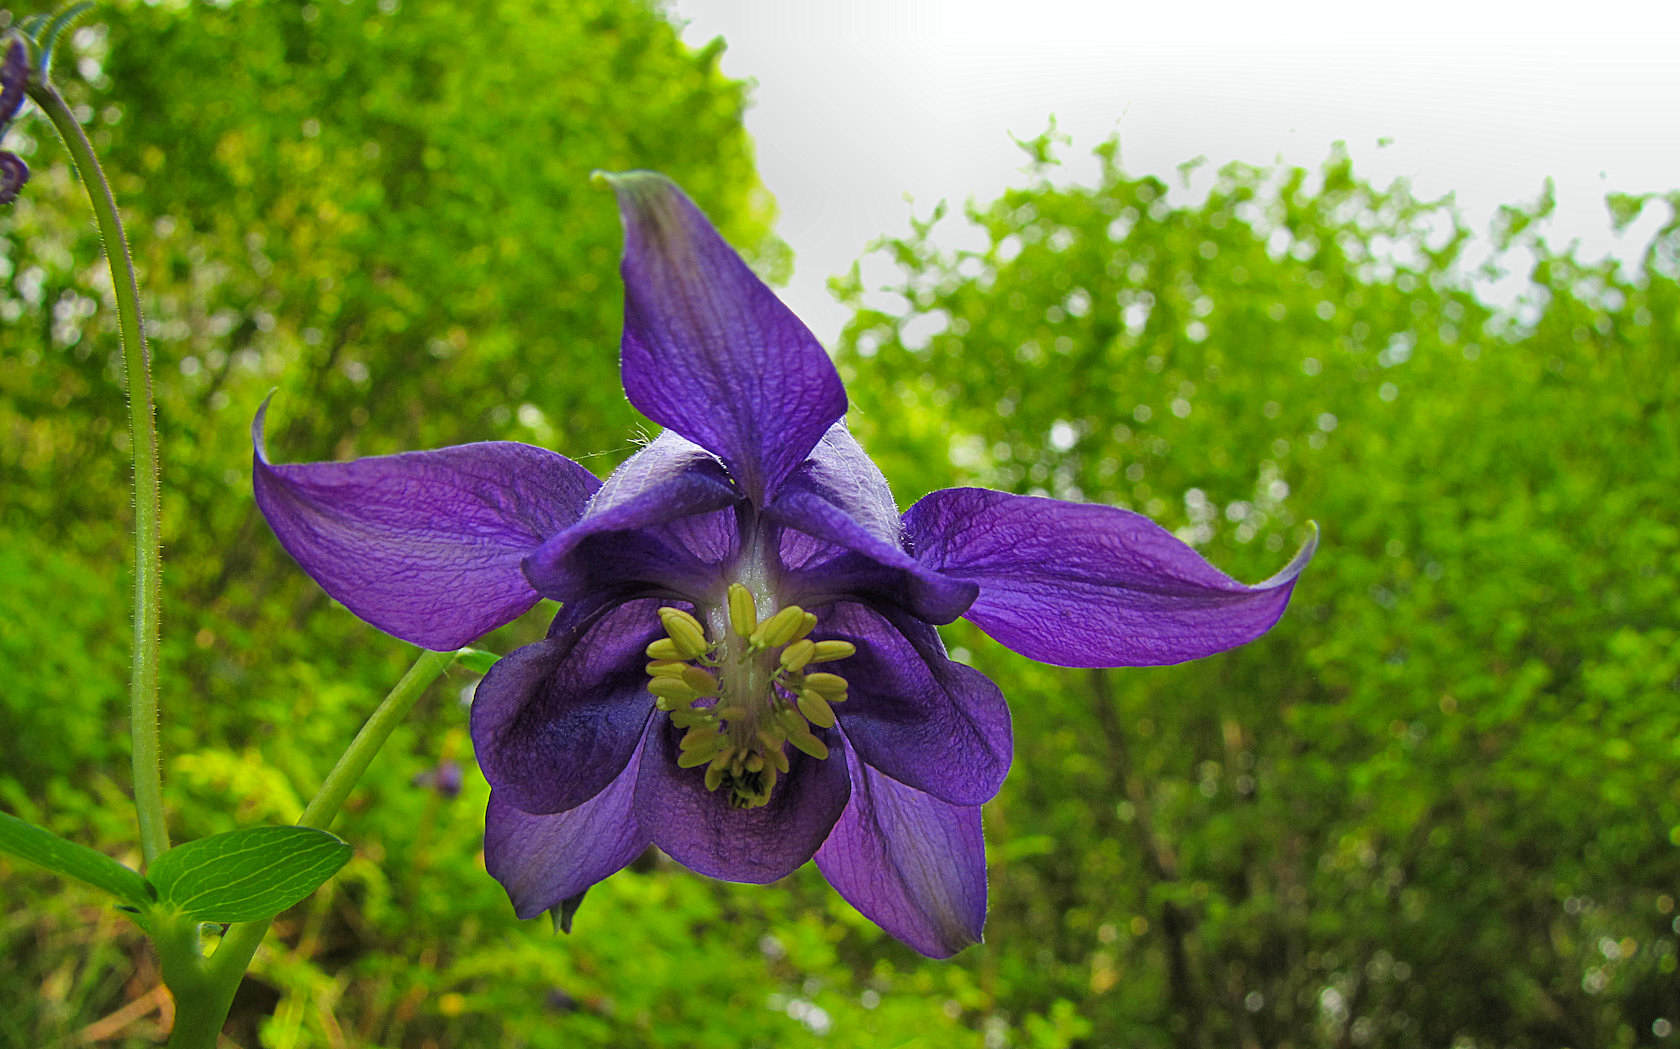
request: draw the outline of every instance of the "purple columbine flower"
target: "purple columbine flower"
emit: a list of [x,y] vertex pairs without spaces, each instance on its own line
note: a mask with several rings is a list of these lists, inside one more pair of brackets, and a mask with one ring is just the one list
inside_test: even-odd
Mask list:
[[262,412],[254,422],[256,499],[282,544],[329,593],[374,626],[427,648],[450,650],[521,614],[544,596],[564,603],[545,639],[502,658],[479,684],[470,719],[477,757],[491,786],[484,856],[522,918],[560,908],[655,844],[683,865],[711,877],[757,884],[777,880],[812,859],[841,896],[894,936],[926,955],[945,957],[980,939],[986,891],[980,806],[996,794],[1011,763],[1011,718],[1000,690],[979,672],[949,659],[934,626],[965,616],[1003,644],[1036,660],[1083,668],[1176,663],[1230,648],[1260,636],[1282,613],[1311,543],[1277,576],[1253,588],[1233,581],[1149,519],[1124,510],[966,487],[933,492],[900,516],[883,476],[845,428],[846,393],[824,349],[667,178],[638,172],[612,177],[626,231],[622,382],[632,404],[667,429],[602,482],[565,456],[517,443],[484,443],[337,463],[271,465],[262,451]]

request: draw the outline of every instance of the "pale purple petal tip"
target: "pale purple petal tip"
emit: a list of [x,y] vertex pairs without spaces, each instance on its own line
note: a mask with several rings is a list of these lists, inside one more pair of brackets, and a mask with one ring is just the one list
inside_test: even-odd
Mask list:
[[575,521],[599,483],[585,468],[554,452],[511,442],[482,443],[349,461],[274,465],[267,460],[263,442],[266,401],[253,420],[255,498],[281,544],[325,591],[370,624],[404,640],[439,651],[456,648],[524,613],[539,599],[519,567],[524,557]]
[[815,857],[818,867],[832,886],[858,911],[908,946],[929,957],[944,958],[980,941],[986,913],[986,885],[984,844],[979,806],[955,806],[900,783],[853,760],[851,771],[853,786],[850,804]]
[[1144,516],[1112,507],[1079,504],[966,487],[933,492],[908,510],[904,519],[917,557],[944,575],[979,583],[980,594],[965,616],[1003,644],[1035,660],[1067,666],[1094,667],[1173,664],[1230,649],[1259,637],[1282,615],[1296,579],[1316,549],[1316,532],[1284,570],[1259,585],[1245,586],[1216,569],[1187,545]]
[[832,362],[810,331],[750,269],[678,187],[663,176],[645,171],[605,176],[616,192],[627,237],[621,270],[625,285],[625,315],[621,367],[625,393],[638,410],[721,457],[747,497],[761,507],[847,407],[845,392]]
[[645,849],[649,840],[638,824],[632,807],[639,759],[634,755],[622,775],[586,803],[562,813],[535,816],[513,807],[493,788],[487,810],[484,847],[486,870],[504,886],[519,918],[532,918],[579,894],[627,865]]

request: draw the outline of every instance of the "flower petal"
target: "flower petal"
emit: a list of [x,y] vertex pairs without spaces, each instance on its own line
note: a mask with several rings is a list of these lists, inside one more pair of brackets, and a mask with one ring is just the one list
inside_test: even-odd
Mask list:
[[814,336],[750,269],[678,187],[662,176],[644,171],[607,176],[616,192],[627,239],[621,270],[625,285],[625,319],[621,362],[624,387],[630,402],[650,418],[684,435],[722,458],[748,498],[761,507],[848,405],[835,367]]
[[586,625],[519,649],[498,661],[477,687],[471,713],[471,731],[478,760],[491,785],[510,805],[532,814],[563,812],[588,802],[621,774],[640,740],[654,706],[646,688],[643,647],[661,633],[656,601],[639,601],[594,616]]
[[540,594],[566,603],[609,590],[623,598],[641,593],[689,594],[722,590],[718,574],[733,552],[730,544],[737,534],[731,514],[723,514],[729,527],[707,527],[709,522],[689,520],[729,508],[741,500],[716,458],[674,432],[668,430],[621,465],[601,487],[575,524],[544,542],[525,562],[525,574]]
[[645,850],[650,841],[637,822],[633,810],[639,751],[616,780],[589,801],[562,813],[529,814],[512,806],[503,791],[492,790],[486,814],[484,853],[486,869],[506,890],[519,918],[532,918],[579,894],[627,865]]
[[1240,646],[1264,633],[1282,614],[1296,579],[1316,549],[1316,533],[1283,571],[1257,586],[1245,586],[1227,576],[1150,519],[1123,509],[966,488],[935,491],[910,508],[904,517],[917,557],[944,574],[980,583],[980,594],[965,616],[1003,644],[1035,660],[1067,666],[1093,667],[1172,664]]
[[[653,726],[640,767],[636,806],[637,817],[655,844],[684,866],[706,876],[737,882],[767,883],[788,875],[812,857],[844,809],[850,792],[845,762],[832,753],[822,761],[790,750],[790,772],[780,778],[766,806],[749,809],[731,808],[726,790],[708,791],[704,784],[704,768],[682,769],[677,767],[679,731],[664,720]],[[816,732],[832,749],[840,746],[839,738],[820,728]]]
[[[907,554],[902,543],[903,527],[885,478],[841,422],[829,429],[802,467],[789,478],[766,511],[767,518],[793,532],[782,539],[782,558],[788,569],[786,584],[790,600],[812,605],[859,596],[902,606],[928,622],[949,623],[969,608],[979,590],[974,583],[941,574]],[[822,542],[812,543],[802,537],[813,537]]]
[[850,699],[837,709],[847,741],[864,763],[906,785],[957,805],[978,805],[994,797],[1008,772],[1012,754],[1011,716],[1000,689],[978,671],[948,659],[939,636],[931,626],[902,614],[884,616],[856,604],[839,604],[823,619],[817,638],[848,640],[857,647],[856,655],[823,667],[846,678]]
[[955,806],[908,787],[852,758],[851,771],[853,782],[851,802],[816,855],[816,863],[827,880],[854,908],[896,938],[929,957],[945,958],[980,940],[986,913],[986,880],[984,846],[979,806]]
[[402,639],[437,651],[456,648],[524,613],[539,600],[520,568],[520,561],[548,538],[572,525],[599,483],[587,470],[561,455],[526,445],[508,442],[483,443],[339,462],[272,465],[262,443],[266,402],[253,421],[255,498],[280,543],[325,591],[371,625]]

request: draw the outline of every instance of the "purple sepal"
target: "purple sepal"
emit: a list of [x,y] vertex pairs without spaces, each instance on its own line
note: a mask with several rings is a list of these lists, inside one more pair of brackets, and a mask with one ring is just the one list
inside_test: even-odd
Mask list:
[[17,197],[28,180],[30,172],[26,163],[19,157],[9,152],[0,151],[0,207],[12,203]]
[[1174,664],[1233,648],[1262,635],[1283,613],[1294,583],[1316,549],[1316,533],[1281,572],[1257,586],[1246,586],[1225,575],[1159,525],[1138,514],[1113,507],[1078,504],[965,487],[934,492],[910,508],[903,517],[917,558],[945,575],[978,583],[981,592],[965,616],[1006,646],[1035,660],[1067,666],[1100,667]]
[[661,634],[656,602],[640,600],[597,616],[583,629],[522,647],[496,663],[477,687],[471,713],[471,732],[478,760],[492,788],[514,807],[533,814],[562,812],[587,802],[621,774],[644,731],[653,710],[643,666],[645,645]]
[[1008,772],[1012,755],[1011,718],[1004,698],[998,687],[978,671],[950,660],[934,628],[901,613],[887,617],[858,604],[839,604],[823,619],[816,638],[848,640],[858,648],[855,655],[822,668],[844,676],[850,685],[848,701],[837,708],[848,743],[864,763],[902,783],[953,804],[978,805],[994,797]]
[[7,47],[4,59],[0,61],[0,131],[4,130],[20,109],[25,96],[29,73],[29,59],[27,50],[21,40],[13,39]]
[[980,940],[986,914],[986,880],[984,846],[979,806],[955,806],[907,786],[848,757],[853,784],[850,803],[815,857],[819,869],[838,893],[860,913],[918,952],[933,958],[945,958]]
[[650,842],[636,820],[633,804],[640,752],[633,754],[622,774],[595,797],[565,812],[545,815],[524,813],[507,802],[502,793],[493,789],[486,814],[484,853],[487,871],[504,886],[519,918],[531,918],[581,896],[586,889],[623,868],[638,856]]
[[948,623],[963,614],[979,591],[974,583],[941,574],[907,554],[902,544],[903,526],[885,478],[841,422],[829,430],[800,469],[790,476],[764,514],[786,530],[780,555],[787,568],[788,600],[817,606],[839,598],[865,595],[884,603],[897,605],[932,623]]
[[626,598],[644,593],[690,598],[723,590],[718,573],[732,555],[738,534],[733,513],[721,513],[741,500],[715,456],[668,430],[621,465],[600,488],[576,524],[550,538],[527,559],[523,568],[532,585],[544,596],[567,602],[606,595]]
[[253,421],[255,499],[281,544],[325,591],[371,625],[413,644],[440,651],[456,648],[524,613],[539,599],[520,568],[522,560],[546,539],[573,524],[599,483],[587,470],[559,454],[513,442],[492,442],[338,462],[272,465],[262,445],[266,401]]
[[850,790],[845,761],[833,752],[842,746],[833,730],[814,730],[832,750],[828,758],[819,761],[789,747],[790,773],[781,776],[766,806],[748,809],[731,808],[727,788],[709,792],[704,785],[704,767],[685,769],[677,767],[681,731],[662,718],[651,725],[639,774],[637,816],[655,844],[684,866],[708,877],[747,883],[769,883],[787,875],[812,858],[847,804]]
[[625,314],[621,366],[624,390],[633,405],[652,418],[721,457],[749,500],[762,507],[848,405],[836,368],[814,336],[750,269],[678,187],[663,176],[645,171],[606,176],[616,192],[627,240],[621,270],[625,286]]

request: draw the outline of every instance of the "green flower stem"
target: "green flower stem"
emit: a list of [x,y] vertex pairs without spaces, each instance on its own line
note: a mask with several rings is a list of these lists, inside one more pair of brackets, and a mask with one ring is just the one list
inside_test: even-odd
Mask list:
[[143,332],[137,284],[129,250],[114,198],[85,133],[56,89],[41,77],[30,77],[28,94],[49,118],[67,146],[79,176],[88,193],[105,249],[117,302],[134,463],[135,512],[135,576],[130,711],[134,794],[143,859],[147,864],[170,847],[163,803],[159,750],[158,701],[161,595],[160,502],[159,462],[149,355]]
[[[168,926],[169,918],[160,917],[160,928],[154,936],[166,980],[176,998],[176,1022],[169,1044],[170,1049],[214,1049],[233,997],[257,949],[271,924],[270,920],[240,923],[230,926],[217,949],[207,958],[198,953],[196,925],[176,916],[174,930]],[[457,652],[424,651],[381,702],[337,762],[297,822],[300,826],[328,829],[357,781],[398,724],[405,718],[423,693],[457,658]],[[189,940],[180,929],[190,924],[192,935]]]

